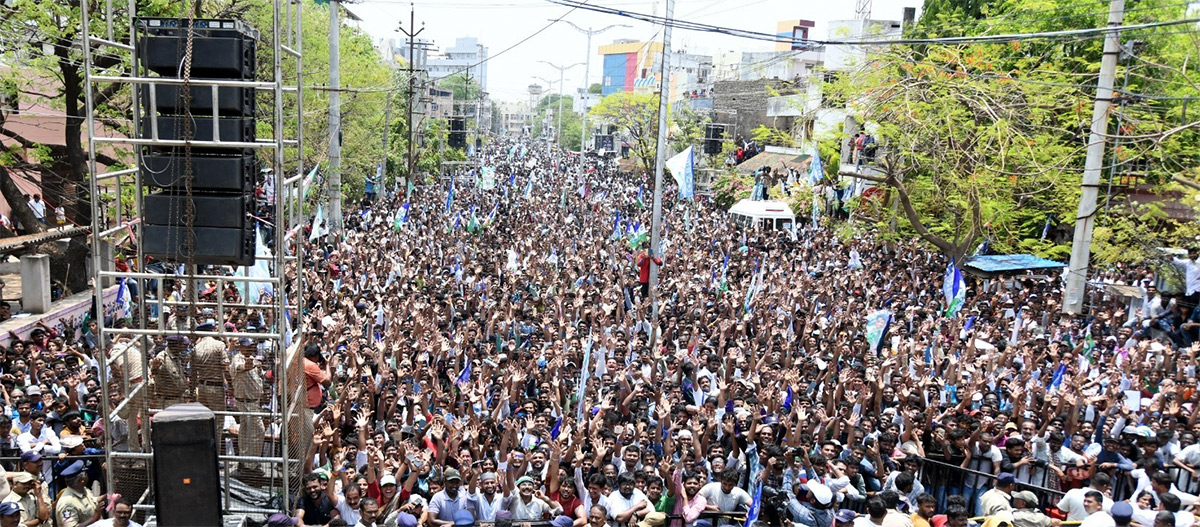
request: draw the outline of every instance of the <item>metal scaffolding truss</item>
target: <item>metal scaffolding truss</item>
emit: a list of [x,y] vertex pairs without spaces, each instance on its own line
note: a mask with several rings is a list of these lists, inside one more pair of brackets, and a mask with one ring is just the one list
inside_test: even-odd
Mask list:
[[[111,0],[102,0],[103,13],[91,12],[97,2],[80,2],[88,165],[90,171],[92,270],[97,311],[99,376],[105,425],[125,421],[129,431],[128,439],[115,446],[114,434],[104,433],[107,488],[134,499],[137,512],[154,511],[153,450],[149,437],[154,414],[178,399],[159,395],[154,363],[161,364],[164,343],[186,337],[195,341],[209,336],[225,344],[227,354],[240,337],[254,339],[268,378],[257,409],[219,403],[213,410],[223,431],[218,459],[223,485],[223,509],[226,514],[266,514],[290,510],[300,484],[302,465],[312,439],[312,416],[305,399],[302,357],[303,325],[292,328],[292,316],[299,320],[304,300],[301,243],[288,250],[292,238],[303,236],[305,183],[302,142],[301,0],[272,0],[272,27],[260,29],[258,63],[258,81],[158,78],[139,63],[138,42],[145,29],[133,0],[122,8]],[[252,149],[262,166],[274,168],[274,224],[267,223],[274,248],[267,256],[259,246],[256,262],[268,272],[223,274],[223,268],[170,262],[145,267],[143,215],[147,189],[140,165],[143,148],[149,146],[215,149]],[[156,124],[154,98],[159,85],[189,86],[203,91],[210,87],[214,98],[212,115],[190,115],[193,122],[218,118],[217,88],[232,87],[252,90],[259,108],[270,108],[271,138],[242,141],[222,141],[216,132],[211,141],[161,140],[155,124],[143,134],[143,119]],[[127,138],[100,133],[95,96],[105,90],[126,90],[130,95],[132,131]],[[230,425],[252,423],[263,425],[264,444],[247,447],[258,455],[233,455],[225,445],[239,439]],[[125,237],[136,246],[135,272],[116,272],[111,264],[111,239]],[[124,149],[132,153],[130,168],[103,171],[97,164],[97,150]],[[223,323],[230,317],[247,317],[252,314],[264,321],[258,331],[234,330]],[[232,302],[223,292],[231,285],[246,292],[270,288],[267,295],[242,294]],[[119,57],[122,68],[99,69],[95,58]],[[211,331],[195,331],[202,314],[218,321]],[[198,292],[215,285],[216,301],[201,301]],[[132,291],[127,304],[113,290]],[[233,469],[249,465],[259,467],[237,475]],[[175,327],[168,327],[166,312],[175,313]],[[180,10],[191,10],[191,2],[180,2]],[[183,367],[182,376],[200,375]],[[122,316],[106,320],[119,308]],[[182,400],[193,399],[185,390]]]

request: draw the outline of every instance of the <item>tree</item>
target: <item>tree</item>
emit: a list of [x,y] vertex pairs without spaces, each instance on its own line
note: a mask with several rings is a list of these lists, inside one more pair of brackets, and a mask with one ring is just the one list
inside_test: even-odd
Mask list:
[[465,73],[457,73],[443,78],[437,83],[444,89],[452,91],[456,101],[472,101],[477,100],[481,92],[481,88],[476,77],[468,78]]
[[598,83],[594,83],[590,85],[588,90],[590,94],[598,94],[602,93],[602,84]]
[[672,151],[678,153],[691,146],[700,146],[705,132],[705,125],[711,121],[705,116],[694,110],[684,101],[670,112],[672,118],[669,130],[669,143]]
[[606,96],[592,109],[589,121],[597,120],[614,125],[626,135],[632,152],[637,159],[643,171],[648,174],[654,171],[658,122],[658,96],[654,94],[621,91]]

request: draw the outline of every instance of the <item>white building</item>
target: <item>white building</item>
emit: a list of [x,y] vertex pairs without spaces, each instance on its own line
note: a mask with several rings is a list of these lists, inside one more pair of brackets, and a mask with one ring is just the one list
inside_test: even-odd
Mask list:
[[[869,39],[878,40],[898,39],[902,34],[902,22],[897,20],[863,20],[856,19],[834,21],[830,22],[827,40],[832,41],[845,41]],[[833,71],[850,69],[865,62],[869,53],[883,51],[886,45],[832,45],[828,46],[824,56],[826,70]]]
[[529,105],[522,102],[501,102],[497,105],[500,112],[500,116],[501,122],[499,128],[499,133],[512,136],[519,136],[526,132],[526,128],[531,122],[531,114]]
[[586,112],[590,112],[592,108],[599,104],[602,95],[598,93],[588,93],[582,88],[577,88],[573,98],[573,105],[572,109],[574,113],[581,114]]
[[473,37],[456,38],[455,46],[443,50],[440,54],[431,55],[426,62],[427,73],[431,79],[439,79],[463,72],[469,68],[469,74],[471,78],[476,80],[483,90],[487,92],[487,62],[488,52],[486,47],[479,43],[477,39]]
[[825,50],[822,46],[804,50],[749,52],[729,50],[721,52],[713,57],[713,72],[715,79],[725,81],[729,80],[790,79],[807,76],[824,63]]

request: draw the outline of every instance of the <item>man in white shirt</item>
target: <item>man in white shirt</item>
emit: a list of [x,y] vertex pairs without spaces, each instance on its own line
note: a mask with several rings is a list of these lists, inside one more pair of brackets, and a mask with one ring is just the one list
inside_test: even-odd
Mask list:
[[[1092,477],[1090,486],[1086,488],[1078,488],[1067,491],[1057,504],[1057,508],[1068,515],[1067,521],[1081,521],[1089,516],[1084,506],[1085,494],[1091,491],[1099,492],[1103,496],[1109,489],[1111,480],[1107,473],[1099,472]],[[1112,510],[1113,501],[1104,495],[1102,508],[1106,511]]]
[[1174,259],[1174,263],[1183,269],[1185,277],[1185,283],[1186,297],[1185,301],[1194,306],[1200,298],[1200,248],[1194,247],[1188,249],[1187,259],[1180,258]]
[[33,452],[47,458],[43,460],[43,472],[47,480],[51,479],[49,457],[53,457],[61,452],[61,445],[57,436],[51,428],[45,426],[46,415],[41,412],[33,412],[30,430],[19,435],[17,439],[17,443],[22,452]]
[[624,472],[619,475],[617,479],[618,492],[612,493],[607,497],[606,508],[610,527],[615,527],[629,524],[632,516],[643,518],[654,509],[644,493],[635,488],[636,480],[632,472]]
[[46,207],[45,202],[42,201],[39,194],[34,194],[29,201],[28,205],[33,212],[36,219],[44,224],[45,222]]
[[1103,510],[1104,495],[1099,492],[1092,490],[1088,490],[1085,494],[1083,505],[1088,515],[1080,522],[1080,527],[1115,527],[1115,522],[1112,516]]
[[707,502],[707,509],[711,511],[729,512],[738,511],[742,507],[749,507],[752,501],[750,495],[743,489],[735,487],[740,475],[736,468],[728,468],[721,473],[719,482],[709,483],[700,489],[700,494],[704,496]]

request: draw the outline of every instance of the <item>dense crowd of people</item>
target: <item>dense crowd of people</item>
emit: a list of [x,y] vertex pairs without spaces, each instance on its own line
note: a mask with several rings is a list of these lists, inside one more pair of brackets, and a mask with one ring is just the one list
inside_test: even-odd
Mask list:
[[[303,329],[304,389],[312,426],[294,508],[268,519],[270,525],[454,526],[523,523],[561,527],[714,527],[736,523],[817,527],[1052,526],[1081,520],[1086,527],[1194,525],[1199,462],[1196,365],[1200,341],[1200,271],[1195,250],[1179,261],[1185,292],[1162,294],[1162,278],[1143,268],[1114,269],[1096,277],[1096,284],[1125,284],[1146,293],[1133,305],[1095,286],[1085,317],[1061,314],[1062,277],[1018,274],[1003,280],[969,280],[963,303],[947,311],[947,260],[918,241],[884,242],[866,228],[850,237],[829,218],[783,230],[741,227],[705,200],[679,200],[670,185],[664,192],[661,243],[652,247],[650,180],[620,171],[612,161],[496,139],[478,157],[480,167],[408,189],[379,183],[341,233],[328,233],[321,221],[287,237],[292,251],[303,245],[304,311],[279,321],[259,310],[155,312],[147,324],[249,332]],[[107,422],[100,419],[95,330],[66,321],[6,350],[3,387],[13,426],[5,426],[10,488],[23,525],[84,525],[110,515],[128,520],[129,500],[106,493],[99,463],[81,456],[106,442],[116,449],[140,449],[146,410],[194,400],[218,411],[260,412],[269,408],[280,384],[271,377],[279,354],[259,339],[164,338],[148,349],[124,338],[105,344],[111,368],[110,406],[121,405],[125,386],[148,380],[149,389]],[[242,457],[268,454],[278,438],[278,424],[254,415],[225,421]],[[267,299],[274,291],[218,290],[214,282],[199,296]],[[237,476],[248,482],[278,469],[243,461]],[[173,300],[189,297],[182,280],[163,285]]]

